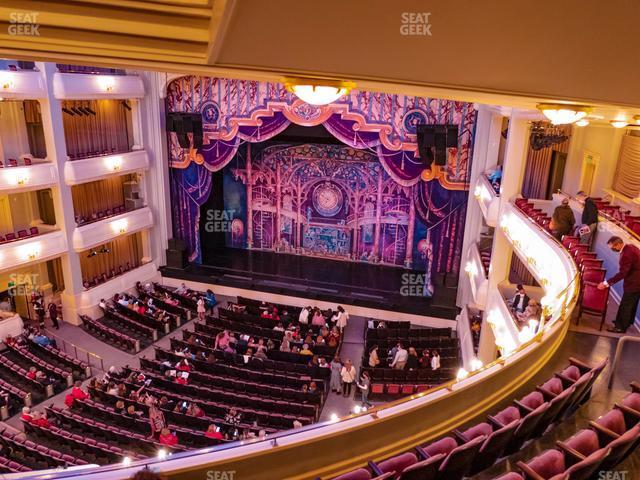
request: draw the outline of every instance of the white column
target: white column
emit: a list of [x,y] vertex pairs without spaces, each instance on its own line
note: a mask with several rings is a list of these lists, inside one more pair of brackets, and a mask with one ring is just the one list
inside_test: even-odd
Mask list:
[[165,127],[164,80],[164,74],[153,72],[139,72],[145,84],[145,97],[141,100],[134,111],[137,114],[132,116],[134,123],[134,132],[140,131],[142,140],[142,146],[149,154],[150,168],[143,176],[146,188],[146,201],[153,214],[155,224],[149,235],[143,236],[143,242],[149,242],[148,246],[143,246],[146,256],[148,251],[158,266],[166,264],[166,249],[168,245],[168,240],[172,236],[168,157]]
[[62,302],[63,316],[65,321],[74,324],[80,324],[76,313],[77,307],[77,296],[83,292],[82,277],[79,255],[71,248],[73,231],[76,227],[72,200],[71,187],[64,182],[64,166],[67,158],[67,154],[61,106],[61,102],[55,99],[53,91],[53,76],[56,71],[56,65],[52,63],[38,63],[37,66],[44,75],[44,79],[47,91],[47,98],[40,101],[45,141],[48,159],[58,167],[59,185],[52,189],[57,226],[65,233],[69,247],[68,253],[61,258],[65,289],[61,296]]
[[[529,119],[526,113],[514,111],[510,117],[501,184],[501,197],[500,212],[498,218],[500,220],[505,205],[519,193],[521,189],[529,141]],[[488,291],[491,292],[497,289],[499,284],[508,278],[510,268],[512,248],[499,226],[494,234],[491,263],[488,281]],[[479,359],[485,364],[494,360],[497,352],[491,328],[486,321],[488,312],[485,312],[478,354]]]
[[[498,156],[498,149],[500,142],[501,128],[503,116],[499,114],[495,108],[482,104],[478,109],[476,128],[470,177],[468,180],[471,190],[479,177],[490,167],[496,165]],[[462,250],[463,262],[471,245],[479,240],[480,234],[483,227],[483,215],[479,205],[475,198],[470,194],[468,199]],[[473,300],[468,276],[462,264],[459,276],[457,299],[457,305],[463,308]]]

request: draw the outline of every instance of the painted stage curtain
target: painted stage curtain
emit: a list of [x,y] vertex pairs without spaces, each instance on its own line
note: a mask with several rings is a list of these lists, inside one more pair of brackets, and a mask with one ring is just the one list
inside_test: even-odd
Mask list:
[[[63,112],[63,119],[67,152],[71,159],[130,151],[133,141],[131,121],[131,116],[121,100],[87,100],[83,101],[76,100],[62,102]],[[94,116],[90,111],[96,112]]]
[[623,137],[613,184],[613,189],[618,192],[631,198],[635,198],[640,196],[640,137],[629,135]]
[[[274,138],[292,123],[304,126],[322,125],[334,136],[347,145],[375,153],[386,172],[400,185],[408,187],[424,183],[438,183],[444,190],[461,191],[466,198],[476,119],[476,111],[473,103],[354,90],[330,105],[318,106],[306,104],[287,91],[283,84],[194,76],[184,76],[173,81],[167,86],[166,112],[189,112],[202,114],[204,145],[197,149],[183,149],[178,143],[176,133],[168,133],[170,165],[172,172],[173,213],[174,235],[185,240],[191,261],[200,259],[198,224],[199,207],[208,197],[211,182],[210,173],[221,169],[232,160],[243,142],[259,143]],[[458,124],[458,147],[449,149],[447,164],[427,170],[418,155],[416,132],[418,124]]]
[[76,216],[80,215],[88,219],[92,214],[119,206],[125,205],[123,187],[124,182],[132,180],[130,175],[123,175],[116,177],[111,177],[96,181],[72,186],[72,199],[74,207],[74,212]]
[[[118,267],[125,266],[128,262],[132,269],[140,266],[143,253],[141,237],[140,232],[122,237],[119,237],[112,241],[98,247],[84,251],[79,254],[83,281],[90,281],[95,277],[99,277],[104,273],[108,274],[112,270],[118,270]],[[108,253],[100,252],[103,247],[111,251]],[[87,256],[94,250],[99,253],[92,256]]]

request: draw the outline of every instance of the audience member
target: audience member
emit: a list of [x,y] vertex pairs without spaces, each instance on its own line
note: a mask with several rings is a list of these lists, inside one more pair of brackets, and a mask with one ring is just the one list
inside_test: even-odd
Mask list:
[[380,363],[380,362],[377,351],[378,351],[378,347],[377,345],[373,345],[369,353],[369,357],[368,364],[369,362],[369,367],[373,368],[377,367]]
[[553,213],[551,221],[549,226],[557,240],[561,240],[563,236],[573,232],[575,223],[575,217],[573,211],[570,207],[568,198],[564,198],[559,206],[556,207]]
[[406,363],[406,368],[409,370],[414,370],[418,368],[419,364],[419,360],[417,354],[417,353],[414,347],[410,347],[408,351],[408,355]]
[[434,350],[432,355],[431,362],[431,366],[432,370],[438,370],[440,367],[440,356],[438,351]]
[[522,313],[527,307],[530,300],[522,284],[518,284],[517,287],[516,293],[511,301],[511,307],[518,313]]
[[361,402],[362,406],[367,408],[372,406],[368,400],[368,396],[370,388],[371,382],[368,371],[363,371],[359,383],[356,385],[359,387],[361,394]]
[[178,444],[178,439],[176,435],[167,428],[161,430],[159,437],[159,444],[167,446],[174,446]]
[[392,362],[390,366],[395,369],[401,370],[404,369],[407,362],[408,356],[408,352],[404,347],[402,343],[399,343]]
[[343,396],[348,398],[351,394],[352,390],[352,386],[356,379],[356,369],[352,364],[350,359],[346,359],[344,364],[341,370],[342,388]]
[[330,365],[331,371],[330,383],[330,387],[332,392],[337,393],[341,390],[342,386],[341,385],[341,371],[343,366],[338,355],[336,355],[333,359]]

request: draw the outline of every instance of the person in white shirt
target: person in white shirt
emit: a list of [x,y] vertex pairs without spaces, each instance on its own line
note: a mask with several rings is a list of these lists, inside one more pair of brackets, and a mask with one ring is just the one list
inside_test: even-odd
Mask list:
[[440,368],[440,358],[439,354],[437,350],[434,350],[433,353],[431,360],[431,366],[432,370],[436,370]]
[[348,322],[349,316],[342,306],[338,306],[336,314],[332,318],[332,322],[334,322],[341,332],[346,327]]
[[178,287],[175,291],[176,294],[183,295],[187,293],[188,289],[185,284],[186,283],[182,283],[179,288]]
[[405,367],[408,357],[408,353],[404,346],[400,343],[396,352],[393,360],[391,364],[392,368],[401,370]]
[[343,395],[345,397],[349,397],[351,394],[352,386],[356,379],[356,370],[351,361],[352,360],[347,359],[344,364],[341,370],[341,375]]
[[308,324],[308,319],[309,313],[311,309],[310,307],[304,307],[301,311],[298,319],[299,323],[304,324]]

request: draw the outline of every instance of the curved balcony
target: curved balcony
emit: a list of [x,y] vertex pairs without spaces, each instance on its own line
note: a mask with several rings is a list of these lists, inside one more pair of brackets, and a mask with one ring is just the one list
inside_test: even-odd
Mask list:
[[121,235],[128,235],[153,227],[153,216],[151,211],[147,206],[139,209],[126,212],[122,214],[109,217],[84,225],[78,227],[74,230],[72,238],[73,250],[80,252],[107,242]]
[[[347,417],[281,433],[262,441],[241,442],[134,463],[128,466],[115,465],[82,472],[83,478],[115,479],[131,476],[145,463],[169,478],[203,478],[213,470],[220,472],[234,471],[236,478],[261,479],[268,470],[270,478],[302,478],[329,477],[366,464],[368,460],[382,458],[402,452],[416,445],[436,438],[476,416],[485,413],[508,398],[542,368],[563,342],[578,291],[577,268],[563,247],[541,228],[509,204],[501,220],[506,236],[537,278],[545,281],[545,301],[547,321],[526,338],[518,333],[504,299],[496,292],[488,300],[501,358],[471,372],[462,370],[456,380],[427,391]],[[53,477],[73,476],[70,472],[58,474]]]
[[65,162],[64,171],[65,183],[69,185],[75,185],[101,179],[110,176],[122,175],[148,169],[149,167],[149,159],[146,150],[136,150],[134,151],[97,157],[93,157]]
[[37,99],[46,97],[46,90],[43,78],[41,72],[34,70],[20,70],[16,71],[2,70],[0,73],[0,97],[6,99],[18,100],[33,99]]
[[28,166],[5,167],[0,170],[0,192],[5,194],[40,189],[56,185],[58,181],[58,175],[56,166],[52,163],[42,161],[41,163],[34,163]]
[[140,77],[133,75],[102,75],[75,73],[67,73],[55,72],[53,80],[53,85],[55,98],[62,100],[112,99],[125,99],[140,98],[144,97],[145,91],[143,82]]
[[477,243],[474,243],[468,250],[466,261],[464,269],[468,276],[470,282],[473,299],[476,306],[480,309],[484,309],[486,304],[488,291],[488,283],[487,272],[485,270]]
[[8,243],[0,244],[0,271],[22,267],[31,263],[36,263],[52,259],[61,255],[67,251],[67,246],[66,237],[62,231],[57,230],[20,240],[14,241]]
[[474,189],[474,196],[479,203],[479,204],[487,225],[494,227],[497,226],[498,220],[498,216],[500,205],[500,196],[495,190],[487,178],[486,175],[482,174],[477,179]]

